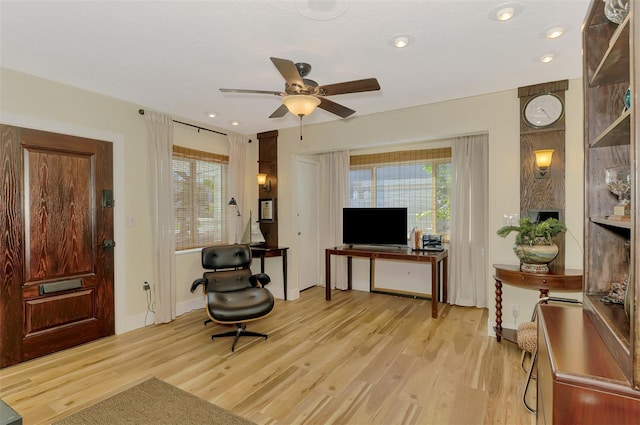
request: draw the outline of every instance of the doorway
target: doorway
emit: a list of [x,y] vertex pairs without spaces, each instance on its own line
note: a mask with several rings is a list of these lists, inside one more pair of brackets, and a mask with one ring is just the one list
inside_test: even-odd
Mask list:
[[13,234],[0,256],[2,262],[13,266],[3,270],[3,279],[7,284],[0,289],[2,321],[0,325],[2,367],[41,356],[113,334],[115,330],[114,293],[113,143],[5,125],[1,125],[3,158],[2,171],[6,177],[1,184],[3,192],[12,194],[1,213],[2,224]]
[[302,291],[320,283],[319,225],[319,163],[310,160],[299,158],[296,162],[296,221],[297,229],[296,233],[297,257],[297,275],[298,289]]

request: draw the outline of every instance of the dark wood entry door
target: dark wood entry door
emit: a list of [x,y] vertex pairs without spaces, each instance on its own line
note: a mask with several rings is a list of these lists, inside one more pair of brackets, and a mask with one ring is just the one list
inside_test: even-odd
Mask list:
[[47,354],[110,335],[114,334],[114,265],[112,172],[112,144],[108,142],[2,125],[0,148],[0,187],[3,200],[0,212],[0,262],[3,266],[3,277],[0,289],[0,354],[2,367]]

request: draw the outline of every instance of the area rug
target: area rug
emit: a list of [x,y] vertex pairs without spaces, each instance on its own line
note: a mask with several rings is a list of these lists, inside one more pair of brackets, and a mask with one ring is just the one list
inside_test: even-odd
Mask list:
[[197,397],[154,377],[87,408],[58,421],[54,425],[108,425],[127,424],[146,425],[169,424],[174,425],[178,424],[249,425],[255,425],[255,423]]

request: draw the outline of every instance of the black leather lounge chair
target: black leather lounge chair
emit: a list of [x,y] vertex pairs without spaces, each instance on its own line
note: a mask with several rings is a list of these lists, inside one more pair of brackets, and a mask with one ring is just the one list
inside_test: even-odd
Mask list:
[[198,286],[202,285],[206,300],[206,311],[212,321],[223,324],[232,324],[236,325],[236,330],[212,335],[212,340],[217,337],[235,336],[232,346],[233,353],[240,336],[255,336],[267,338],[269,335],[246,330],[246,323],[267,316],[274,308],[274,297],[264,286],[270,282],[270,277],[262,272],[253,276],[250,269],[251,257],[251,251],[248,245],[234,244],[230,245],[206,247],[202,251],[202,267],[207,270],[200,279],[195,280],[191,287],[191,292],[195,291]]

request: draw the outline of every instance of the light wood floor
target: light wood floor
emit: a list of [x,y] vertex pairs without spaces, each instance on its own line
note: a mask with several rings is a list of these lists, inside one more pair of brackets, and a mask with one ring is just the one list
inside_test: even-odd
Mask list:
[[151,326],[121,335],[111,337],[5,369],[0,370],[0,397],[23,416],[25,424],[48,423],[112,395],[149,377],[154,376],[260,424],[531,424],[534,418],[522,406],[519,398],[525,375],[519,370],[519,352],[514,344],[486,336],[487,309],[443,306],[438,319],[430,318],[430,301],[353,291],[335,291],[331,302],[324,301],[324,289],[317,287],[304,292],[299,300],[277,303],[275,312],[267,318],[249,324],[249,329],[270,334],[268,339],[247,337],[241,339],[233,355],[230,350],[231,338],[221,338],[211,342],[210,334],[228,329],[219,325],[203,325],[204,309],[188,313],[169,324]]

